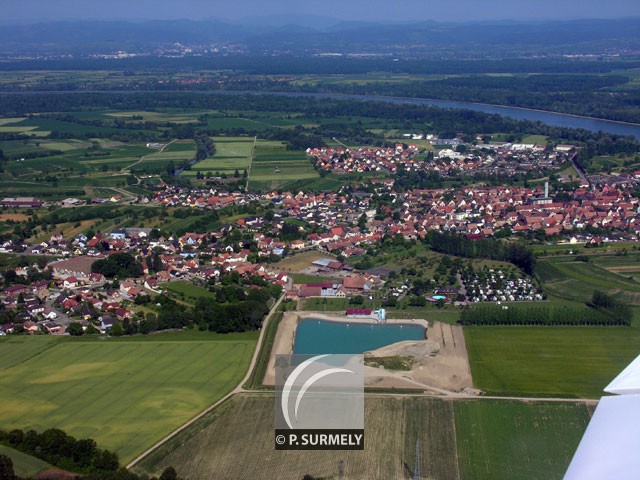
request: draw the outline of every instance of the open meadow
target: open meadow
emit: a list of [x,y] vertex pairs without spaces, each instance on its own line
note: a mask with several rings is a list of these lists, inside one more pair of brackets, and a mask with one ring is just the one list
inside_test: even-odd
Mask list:
[[197,163],[193,165],[191,169],[182,173],[183,176],[192,177],[198,172],[205,174],[225,174],[229,176],[234,174],[237,169],[241,175],[244,170],[248,170],[251,166],[254,142],[254,138],[246,137],[213,137],[216,149],[216,153],[211,157]]
[[640,283],[640,253],[635,252],[629,253],[625,252],[625,255],[614,255],[598,256],[594,257],[592,261],[598,266],[608,271],[622,276],[629,280],[633,280]]
[[176,168],[183,162],[187,162],[193,159],[196,153],[196,146],[194,140],[180,140],[168,144],[160,151],[153,153],[149,153],[145,155],[129,167],[133,171],[156,171],[166,169],[172,163]]
[[[329,175],[322,179],[303,150],[287,150],[286,142],[254,138],[255,133],[272,129],[288,129],[298,125],[314,126],[313,121],[297,114],[257,111],[233,111],[227,112],[166,109],[157,111],[81,111],[55,118],[41,115],[0,119],[0,133],[26,135],[22,138],[2,140],[0,146],[7,160],[0,176],[0,187],[6,194],[16,196],[35,196],[45,199],[58,200],[68,197],[91,198],[97,188],[121,188],[137,194],[134,188],[141,180],[131,175],[158,175],[195,157],[196,151],[195,141],[188,139],[176,140],[173,132],[165,131],[166,135],[159,139],[157,134],[164,128],[188,126],[205,118],[211,128],[221,132],[212,138],[216,145],[216,153],[181,172],[181,176],[194,182],[196,176],[221,176],[248,175],[250,188],[261,191],[282,188],[297,190],[334,190],[353,178]],[[146,147],[150,143],[167,144],[162,150]],[[136,135],[134,140],[120,137],[123,131]]]
[[183,302],[193,304],[200,298],[204,298],[215,299],[215,294],[204,288],[193,284],[182,281],[176,281],[170,283],[165,286],[168,293],[173,297]]
[[122,461],[126,462],[215,402],[236,386],[246,372],[257,338],[257,333],[220,335],[203,332],[191,331],[114,339],[54,337],[45,336],[21,337],[0,340],[0,369],[3,387],[0,391],[0,401],[4,406],[0,415],[0,428],[7,430],[14,428],[43,430],[49,428],[60,428],[77,437],[95,438],[101,447],[116,451]]
[[[365,451],[274,451],[274,397],[270,394],[241,394],[235,396],[156,450],[134,467],[137,471],[156,474],[169,465],[174,466],[180,476],[205,480],[247,478],[298,480],[306,474],[325,479],[338,478],[339,462],[343,461],[344,479],[412,479],[416,464],[416,442],[420,439],[420,468],[422,477],[437,480],[475,480],[481,478],[513,478],[519,480],[539,480],[538,465],[545,471],[544,479],[561,479],[590,415],[586,407],[572,404],[534,404],[488,400],[470,401],[450,401],[417,397],[367,396],[365,400]],[[478,467],[468,464],[475,459],[480,447],[484,456]],[[522,459],[523,468],[509,466],[514,464],[514,454]],[[238,462],[237,451],[244,451],[244,460]]]
[[640,330],[636,327],[541,327],[481,326],[477,327],[464,327],[465,340],[469,356],[474,386],[491,394],[502,395],[580,397],[597,399],[603,395],[602,389],[632,360],[637,356],[640,343]]
[[[158,153],[141,143],[124,143],[93,139],[94,143],[70,139],[53,141],[31,139],[0,142],[0,148],[8,158],[4,166],[4,172],[0,174],[0,187],[5,194],[16,196],[35,196],[45,200],[51,200],[73,197],[87,198],[92,196],[95,189],[103,188],[109,192],[107,196],[119,193],[112,188],[126,188],[129,183],[136,183],[135,178],[129,178],[120,170],[135,165],[130,171],[145,171],[151,168],[160,170],[166,167],[172,159],[194,157],[187,152],[176,152]],[[148,162],[139,162],[143,158]],[[160,158],[152,157],[159,154]]]
[[197,117],[201,114],[197,112],[186,112],[176,113],[156,111],[121,111],[107,114],[105,115],[132,123],[145,121],[146,122],[169,122],[179,124],[185,124],[197,122]]
[[293,182],[300,180],[315,179],[319,177],[306,153],[302,151],[294,151],[286,150],[285,142],[279,142],[259,140],[256,145],[250,172],[250,188],[257,190],[262,189],[266,190],[286,187]]
[[[636,306],[640,306],[640,283],[630,277],[634,270],[624,275],[605,268],[597,263],[598,257],[594,258],[596,262],[591,261],[587,262],[577,261],[575,257],[567,256],[549,257],[539,261],[536,267],[536,272],[546,292],[554,296],[569,300],[584,302],[590,298],[594,290],[600,290],[614,296],[625,303]],[[606,259],[599,262],[606,263]],[[625,258],[623,257],[611,257],[615,258]]]
[[503,479],[516,480],[539,479],[549,480],[562,478],[590,418],[589,408],[584,404],[528,403],[513,401],[493,402],[479,400],[475,401],[454,402],[455,423],[461,479],[486,480]]

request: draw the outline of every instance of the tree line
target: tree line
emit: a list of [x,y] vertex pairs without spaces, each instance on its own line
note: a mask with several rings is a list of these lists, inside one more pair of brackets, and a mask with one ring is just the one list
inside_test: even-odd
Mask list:
[[117,453],[98,448],[96,441],[90,438],[82,439],[77,439],[58,429],[48,429],[41,433],[31,430],[24,431],[20,429],[15,429],[8,432],[0,431],[0,443],[30,455],[34,456],[62,469],[78,472],[115,471],[120,467]]
[[587,308],[574,307],[563,305],[559,306],[544,304],[503,305],[489,304],[477,304],[463,310],[458,323],[465,325],[520,325],[553,326],[630,326],[632,321],[633,313],[630,307],[619,302],[603,292],[594,291],[591,301],[587,302]]
[[[116,471],[108,470],[98,470],[70,477],[67,472],[62,473],[56,472],[51,474],[58,475],[63,475],[59,478],[72,478],[76,480],[156,480],[156,477],[149,477],[145,475],[140,476],[129,471],[122,467]],[[23,477],[19,477],[15,472],[13,462],[9,456],[0,454],[0,479],[5,480],[29,480]],[[177,473],[173,467],[167,467],[163,471],[158,480],[179,480]]]
[[[85,111],[89,104],[94,108],[127,111],[144,109],[151,110],[167,108],[176,108],[186,110],[216,110],[301,113],[310,118],[338,119],[334,124],[329,123],[303,131],[325,134],[323,129],[327,129],[327,133],[335,133],[335,124],[342,124],[339,119],[354,116],[395,121],[411,126],[415,124],[430,125],[430,130],[436,133],[460,132],[472,135],[481,132],[491,132],[496,131],[546,135],[556,138],[585,142],[590,139],[597,141],[608,136],[618,140],[626,137],[560,127],[554,127],[526,120],[519,120],[481,112],[439,108],[421,105],[399,104],[371,101],[274,95],[252,95],[244,94],[220,95],[192,92],[88,93],[50,95],[40,94],[2,96],[3,108],[7,115],[18,116],[40,113],[72,112],[64,115],[75,117],[73,111]],[[171,124],[173,138],[192,138],[205,123],[194,125]],[[140,126],[124,122],[122,127],[138,130]],[[278,130],[280,135],[291,135],[286,129],[273,129],[273,135]],[[87,120],[76,118],[73,122],[82,124]],[[148,130],[140,132],[149,136]],[[73,132],[77,136],[77,128]],[[251,133],[258,131],[246,130]]]
[[[281,293],[281,287],[268,283],[260,277],[242,278],[235,272],[223,274],[219,284],[210,284],[209,291],[214,295],[207,297],[197,297],[193,307],[185,306],[188,294],[180,293],[174,294],[181,303],[167,295],[161,294],[152,298],[148,295],[139,295],[135,301],[135,305],[147,305],[153,310],[144,314],[140,312],[132,318],[126,318],[121,322],[115,322],[108,333],[112,336],[147,334],[157,331],[191,328],[196,327],[201,330],[222,333],[254,331],[261,327],[264,317],[268,314],[270,305]],[[79,323],[72,321],[68,332],[75,336],[100,333],[91,325],[85,332]],[[94,312],[94,318],[98,318],[99,312]],[[87,309],[92,310],[91,306],[87,305]]]
[[[83,124],[89,120],[76,117],[73,112],[86,110],[88,104],[94,108],[126,111],[174,108],[186,110],[203,110],[277,112],[287,114],[300,114],[313,120],[316,125],[291,129],[242,129],[244,134],[285,141],[289,149],[305,149],[310,146],[323,146],[322,137],[351,135],[375,143],[382,142],[382,138],[371,131],[373,124],[391,128],[430,132],[445,137],[457,134],[467,135],[471,138],[478,133],[495,132],[509,132],[517,138],[526,134],[548,135],[550,142],[566,141],[578,143],[583,147],[578,160],[585,162],[594,155],[609,155],[637,152],[640,145],[633,137],[585,130],[550,126],[540,123],[478,112],[414,105],[344,99],[237,94],[229,95],[216,95],[209,93],[186,92],[86,93],[50,95],[40,94],[2,96],[3,108],[7,115],[16,116],[64,111],[68,130],[52,132],[51,137],[78,138],[100,136],[97,132],[79,131],[76,124]],[[115,126],[115,120],[98,120],[104,126],[86,129],[104,128],[113,139],[125,141],[138,140],[164,141],[170,138],[193,138],[197,135],[216,135],[237,131],[237,127],[225,127],[209,128],[204,117],[195,125],[167,124],[156,131],[142,130],[139,124],[123,122]],[[530,88],[541,88],[536,84]],[[63,121],[58,128],[63,128]]]
[[631,122],[636,122],[638,113],[637,106],[640,102],[640,90],[630,89],[623,91],[618,90],[616,95],[611,94],[619,86],[628,84],[629,77],[622,75],[580,75],[548,74],[547,75],[505,76],[473,75],[433,80],[419,80],[399,82],[352,83],[346,82],[321,82],[305,85],[296,85],[298,90],[309,92],[391,96],[435,99],[455,101],[468,101],[544,110]]
[[262,324],[264,317],[268,314],[270,302],[280,294],[280,287],[269,285],[261,279],[255,278],[251,281],[255,284],[265,283],[258,288],[250,288],[244,293],[234,289],[217,287],[214,291],[221,292],[216,294],[216,299],[201,297],[197,300],[193,310],[193,320],[199,329],[221,333],[240,332],[257,330]]
[[135,278],[140,277],[143,273],[142,265],[136,260],[134,256],[129,253],[122,252],[111,254],[106,258],[95,261],[91,266],[92,273],[98,273],[103,275],[108,278],[115,278],[113,277],[124,278],[131,277]]
[[533,275],[536,263],[536,259],[532,250],[526,246],[515,243],[509,243],[493,238],[485,238],[473,240],[463,235],[459,235],[452,233],[442,233],[431,230],[425,238],[425,241],[434,251],[451,255],[469,258],[482,258],[494,260],[506,261],[514,264],[528,274]]

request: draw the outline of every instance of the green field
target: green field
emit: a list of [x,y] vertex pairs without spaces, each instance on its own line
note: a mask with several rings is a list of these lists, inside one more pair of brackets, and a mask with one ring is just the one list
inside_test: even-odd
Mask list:
[[[0,126],[0,133],[20,133],[29,134],[33,133],[37,135],[37,133],[32,131],[38,127],[32,126]],[[47,135],[51,132],[47,132],[46,135]]]
[[241,174],[243,170],[250,169],[254,142],[254,137],[212,137],[216,147],[216,152],[213,156],[195,164],[190,171],[183,172],[184,176],[194,176],[197,171],[205,173],[209,172],[214,173],[216,172],[229,174],[233,174],[236,168]]
[[208,124],[209,128],[221,130],[238,129],[243,129],[248,132],[262,131],[277,128],[290,128],[297,125],[308,126],[314,123],[308,119],[280,112],[253,111],[249,110],[246,111],[234,111],[227,114],[217,113],[213,114],[209,113]]
[[[108,116],[131,122],[139,122],[143,121],[148,122],[170,122],[180,124],[192,123],[197,121],[198,113],[180,114],[176,114],[153,111],[132,111],[126,112],[118,112],[105,114]],[[131,119],[132,117],[142,117],[142,120],[138,119]]]
[[[134,470],[155,475],[171,464],[181,477],[208,480],[234,478],[253,478],[287,480],[300,480],[306,473],[318,478],[338,478],[338,462],[344,460],[344,479],[412,479],[416,463],[416,442],[420,440],[420,466],[422,478],[445,480],[503,479],[532,480],[561,478],[589,418],[587,407],[571,404],[535,404],[486,400],[472,401],[446,401],[428,398],[367,396],[365,400],[365,451],[275,451],[273,445],[274,414],[273,395],[264,393],[237,395],[146,457]],[[238,451],[243,451],[243,461],[238,461]]]
[[173,142],[169,144],[165,147],[164,151],[169,152],[188,152],[192,153],[195,152],[196,148],[195,142],[192,140],[179,140]]
[[319,178],[319,174],[315,171],[311,162],[303,151],[287,151],[283,142],[264,141],[259,140],[256,145],[253,161],[250,172],[250,188],[255,189],[270,189],[284,187],[293,182],[307,179],[311,180]]
[[546,145],[548,137],[543,135],[530,135],[523,138],[521,143],[523,144],[527,144]]
[[148,168],[153,169],[164,168],[168,166],[170,162],[174,163],[176,167],[182,162],[191,160],[195,157],[196,151],[196,147],[193,141],[169,145],[164,151],[155,153],[147,154],[139,164],[135,165],[134,169],[141,169]]
[[223,157],[250,157],[253,149],[254,138],[250,137],[213,137],[213,140],[216,146],[216,155]]
[[521,480],[531,479],[560,480],[569,464],[590,417],[589,409],[584,405],[568,404],[505,402],[479,401],[455,402],[455,421],[461,479],[490,480],[498,479]]
[[504,395],[547,396],[598,398],[602,396],[602,389],[638,355],[640,340],[640,329],[632,327],[505,327],[482,326],[478,327],[464,327],[465,340],[469,356],[474,386],[492,394]]
[[640,268],[640,253],[634,252],[623,255],[600,255],[589,258],[591,261],[602,268],[619,267],[635,267]]
[[[188,171],[183,172],[182,176],[193,177],[199,172],[215,174],[216,173],[230,175],[237,170],[241,174],[246,170],[249,175],[250,188],[257,190],[266,190],[294,186],[298,189],[304,189],[309,182],[322,181],[304,152],[300,151],[288,151],[284,142],[259,139],[255,141],[255,152],[254,148],[254,139],[250,137],[213,137],[217,150],[214,156],[197,163]],[[327,181],[327,185],[340,185],[340,182]]]
[[575,257],[552,257],[539,261],[536,267],[536,273],[541,281],[546,292],[560,298],[584,302],[590,298],[594,290],[602,290],[618,298],[622,301],[631,305],[640,305],[640,283],[621,275],[608,271],[592,262],[583,262],[575,261]]
[[245,118],[239,118],[222,116],[220,117],[210,117],[208,120],[208,127],[214,129],[224,130],[241,128],[250,131],[264,131],[273,128],[273,126],[269,124]]
[[626,156],[623,154],[618,156],[611,156],[607,155],[603,156],[597,156],[592,159],[588,169],[588,173],[597,173],[603,171],[624,171],[637,170],[639,167],[637,159],[637,156],[632,155]]
[[[122,169],[139,161],[143,155],[150,155],[134,169],[138,171],[150,170],[154,172],[165,169],[171,160],[176,163],[193,158],[196,145],[191,140],[177,142],[173,150],[159,152],[146,148],[144,143],[114,141],[111,137],[121,133],[121,129],[103,125],[84,124],[84,120],[113,120],[117,118],[98,112],[78,112],[75,119],[59,119],[35,115],[28,118],[3,119],[0,131],[7,133],[25,133],[34,138],[4,141],[0,142],[0,148],[9,159],[4,166],[4,173],[0,174],[0,187],[5,194],[45,197],[52,200],[68,197],[86,197],[91,195],[83,187],[127,187],[127,177],[114,175]],[[143,138],[146,134],[152,138],[157,132],[146,130],[137,130]],[[43,139],[53,131],[58,132],[52,139]]]
[[314,283],[329,283],[333,282],[342,283],[342,279],[336,278],[329,276],[314,275],[298,274],[291,274],[290,276],[295,284]]
[[8,456],[12,460],[14,472],[21,477],[32,477],[45,470],[53,467],[46,462],[35,457],[21,452],[3,445],[0,445],[0,455]]
[[[85,198],[92,195],[84,191],[83,187],[127,187],[127,177],[117,173],[162,173],[172,163],[176,166],[195,157],[196,148],[194,140],[174,140],[161,151],[147,148],[145,143],[110,141],[110,136],[118,133],[118,129],[104,126],[99,127],[57,119],[34,117],[25,119],[5,119],[0,129],[9,133],[27,132],[38,137],[0,142],[0,147],[10,159],[5,165],[5,173],[0,175],[0,186],[7,194],[61,198],[72,196]],[[252,137],[213,136],[217,151],[213,156],[195,164],[180,174],[192,180],[198,174],[232,176],[237,171],[241,176],[247,171],[252,189],[263,190],[287,187],[296,190],[334,190],[343,184],[344,178],[320,178],[303,151],[287,151],[285,142],[270,140],[256,140]],[[141,116],[148,120],[189,122],[196,118],[196,113],[162,112],[140,112],[109,113],[78,112],[78,122],[88,120],[117,120],[131,123],[140,122],[129,118],[134,115]],[[269,128],[278,127],[286,128],[299,123],[298,119],[272,118],[268,112],[250,112],[256,119],[235,119]],[[86,139],[52,140],[41,138],[53,130]],[[93,148],[91,142],[97,142],[100,148]],[[152,132],[138,130],[141,135]]]
[[[150,154],[155,151],[140,144],[123,145],[117,142],[109,142],[107,147],[101,149],[98,156],[94,155],[94,151],[87,149],[91,144],[70,140],[63,142],[48,142],[44,141],[36,142],[31,140],[26,144],[19,142],[2,142],[0,148],[5,145],[10,148],[4,151],[13,156],[17,156],[41,152],[45,150],[60,150],[61,154],[43,157],[27,158],[23,161],[11,160],[6,164],[5,170],[20,181],[27,182],[45,183],[38,176],[50,174],[57,176],[57,183],[67,183],[74,182],[80,185],[91,185],[93,180],[99,177],[98,184],[106,184],[112,179],[115,172],[140,160],[141,156]],[[161,160],[159,165],[163,165],[173,158],[188,156],[188,152],[168,152],[164,154],[154,154],[162,156],[158,159],[148,156],[150,165]],[[137,171],[149,165],[143,162],[136,166]],[[124,176],[115,181],[123,182]],[[166,158],[166,162],[161,162]]]
[[349,298],[338,298],[334,297],[326,298],[321,298],[316,297],[312,298],[301,299],[301,310],[310,311],[343,311],[349,308],[366,308],[373,309],[380,304],[374,300],[365,299],[363,304],[359,305],[355,305],[351,303]]
[[88,125],[68,121],[49,118],[33,117],[18,122],[5,124],[0,128],[0,132],[26,132],[28,135],[45,136],[49,135],[52,131],[56,131],[67,134],[74,135],[96,134],[102,136],[107,136],[118,133],[118,129],[111,127]]
[[243,170],[250,168],[251,161],[249,157],[223,157],[218,155],[199,162],[192,167],[191,171],[184,172],[187,177],[190,172],[195,172],[200,171],[204,173],[209,172],[213,173],[217,172],[221,173],[232,174],[237,169],[241,174]]
[[215,294],[202,287],[181,281],[176,281],[166,285],[166,289],[172,294],[189,303],[193,303],[200,298],[206,298],[215,299]]
[[605,255],[593,257],[592,262],[602,268],[616,274],[640,283],[640,253],[624,251],[624,255]]
[[245,373],[257,339],[257,333],[220,335],[191,331],[114,339],[84,338],[18,337],[0,340],[0,362],[3,387],[0,391],[0,401],[4,407],[0,413],[0,429],[17,428],[43,430],[47,428],[60,428],[77,437],[94,437],[101,447],[116,451],[124,463],[219,399],[236,385]]

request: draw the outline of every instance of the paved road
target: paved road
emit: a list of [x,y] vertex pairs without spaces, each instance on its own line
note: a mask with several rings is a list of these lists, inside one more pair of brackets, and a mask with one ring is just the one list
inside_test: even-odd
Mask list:
[[[366,397],[422,397],[439,398],[445,400],[488,400],[534,402],[579,403],[594,405],[598,404],[598,399],[550,397],[533,397],[473,395],[450,391],[413,381],[418,389],[423,389],[423,392],[395,392],[391,393],[373,392],[366,392]],[[284,298],[284,292],[273,306],[265,320],[259,335],[255,350],[248,369],[244,377],[234,389],[226,395],[192,419],[162,439],[133,460],[125,467],[128,469],[132,468],[149,454],[221,404],[232,396],[239,393],[255,395],[274,395],[273,391],[248,390],[243,387],[250,377],[255,367],[269,322]]]
[[249,379],[253,371],[259,355],[266,330],[270,320],[277,310],[285,296],[284,291],[271,308],[261,329],[255,351],[245,376],[235,389],[230,393],[232,394],[244,391],[243,386]]
[[259,355],[266,330],[269,322],[284,298],[284,292],[277,301],[273,305],[261,329],[253,356],[246,374],[234,390],[233,390],[189,421],[162,439],[133,460],[126,466],[127,470],[131,468],[153,451],[178,434],[221,404],[233,395],[244,391],[243,386],[249,379],[253,371]]
[[583,183],[588,184],[586,185],[590,184],[582,168],[578,164],[576,160],[576,155],[574,155],[571,160],[574,168],[578,174]]

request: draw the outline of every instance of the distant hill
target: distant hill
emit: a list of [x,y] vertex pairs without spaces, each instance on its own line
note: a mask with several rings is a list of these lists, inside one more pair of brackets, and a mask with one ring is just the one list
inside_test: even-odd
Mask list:
[[609,20],[575,20],[571,21],[443,23],[432,22],[384,24],[352,22],[340,22],[324,17],[302,16],[279,16],[262,18],[254,16],[232,23],[215,20],[160,20],[136,22],[114,21],[83,21],[43,23],[31,25],[7,25],[0,29],[0,53],[105,53],[117,50],[145,50],[173,44],[240,44],[250,52],[287,51],[297,54],[328,52],[432,56],[491,57],[522,55],[575,54],[640,51],[640,18]]

